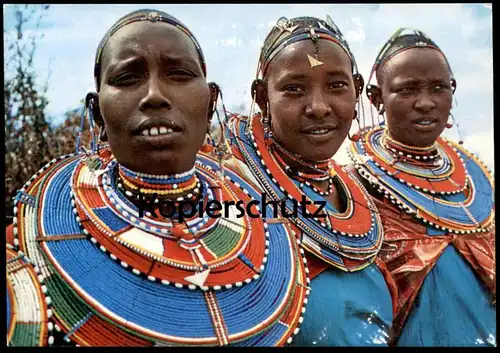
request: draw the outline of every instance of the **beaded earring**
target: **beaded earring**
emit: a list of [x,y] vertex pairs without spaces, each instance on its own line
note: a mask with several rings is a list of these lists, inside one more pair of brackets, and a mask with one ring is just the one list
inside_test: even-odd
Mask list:
[[210,129],[209,127],[205,138],[205,143],[202,145],[201,150],[203,152],[209,154],[213,153],[215,146],[215,142],[211,134]]
[[[222,92],[216,83],[209,83],[209,85],[212,89],[215,99],[210,113],[212,114],[215,113],[219,124],[220,132],[219,142],[216,142],[212,136],[209,127],[208,136],[209,142],[213,147],[211,153],[218,159],[220,171],[219,174],[221,180],[225,179],[224,178],[224,162],[232,157],[231,149],[228,142],[226,137],[225,130],[228,129],[227,123],[229,119],[228,116],[223,99]],[[217,107],[218,100],[219,96],[221,100],[222,109],[224,113],[224,121],[222,120]]]
[[451,111],[449,115],[452,119],[452,121],[450,124],[449,121],[446,125],[446,128],[451,129],[453,127],[454,119],[452,113],[451,115]]
[[348,133],[348,137],[350,141],[356,142],[360,139],[361,135],[360,136],[361,127],[359,119],[357,110],[354,110],[354,115],[353,120],[356,120],[358,124],[358,133],[356,133],[351,136],[349,131]]
[[[98,128],[95,123],[94,114],[94,108],[95,110],[98,97],[96,93],[90,91],[86,97],[81,117],[80,126],[76,141],[76,154],[84,153],[83,159],[85,160],[90,171],[94,172],[100,169],[102,165],[102,162],[99,157],[99,151],[101,147],[99,138],[102,133],[102,126]],[[83,134],[84,124],[87,114],[88,114],[89,123],[91,139],[90,144],[90,152],[85,146],[81,146],[81,138]]]

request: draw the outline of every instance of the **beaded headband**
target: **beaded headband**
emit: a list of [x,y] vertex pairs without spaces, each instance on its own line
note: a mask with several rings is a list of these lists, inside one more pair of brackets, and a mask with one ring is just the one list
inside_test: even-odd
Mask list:
[[134,22],[144,21],[159,22],[164,22],[170,24],[183,31],[191,39],[195,46],[199,55],[203,73],[206,77],[206,66],[204,56],[200,45],[194,36],[184,24],[174,17],[164,12],[155,10],[145,9],[141,9],[128,14],[119,19],[108,31],[103,38],[100,43],[97,50],[95,60],[94,75],[96,87],[96,90],[99,91],[100,83],[100,63],[103,50],[107,42],[112,35],[121,28]]
[[285,16],[279,19],[274,27],[278,28],[277,32],[273,28],[266,38],[261,53],[257,73],[257,78],[261,74],[263,77],[273,58],[287,46],[302,40],[311,39],[316,45],[316,50],[313,57],[307,54],[310,63],[312,68],[324,64],[318,60],[318,47],[317,43],[319,39],[323,39],[331,41],[340,46],[346,53],[350,59],[352,64],[353,74],[358,74],[358,69],[354,57],[348,45],[341,32],[328,14],[326,21],[312,17],[299,17],[288,20]]
[[[430,39],[427,35],[420,30],[402,27],[398,29],[384,45],[378,54],[369,77],[368,84],[369,84],[374,74],[380,70],[383,66],[386,63],[393,57],[403,51],[413,48],[428,48],[436,50],[442,54],[447,64],[451,74],[453,75],[448,61],[442,50],[438,47],[436,43]],[[406,31],[411,31],[411,34],[402,34]]]

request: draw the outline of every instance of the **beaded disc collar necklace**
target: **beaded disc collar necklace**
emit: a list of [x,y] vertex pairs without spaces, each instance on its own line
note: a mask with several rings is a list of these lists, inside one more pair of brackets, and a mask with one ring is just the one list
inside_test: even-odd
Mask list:
[[[318,190],[308,183],[295,180],[290,178],[282,164],[269,149],[265,142],[263,125],[258,115],[246,121],[239,119],[234,119],[231,126],[232,132],[236,137],[232,143],[236,143],[245,161],[260,184],[272,200],[285,202],[287,215],[281,215],[288,218],[302,231],[298,236],[301,240],[304,248],[330,264],[345,271],[354,271],[362,269],[370,264],[378,252],[382,243],[382,229],[379,216],[375,207],[361,183],[349,175],[340,167],[331,161],[327,162],[329,166],[333,167],[330,177],[335,179],[339,187],[339,192],[346,195],[347,204],[345,212],[339,212],[327,203],[323,212],[324,218],[312,217],[320,209],[313,201],[318,199]],[[300,206],[304,196],[311,203],[305,206],[304,214]],[[251,130],[246,125],[250,124]]]
[[[195,173],[195,167],[188,171],[170,176],[162,176],[150,175],[142,173],[137,173],[125,167],[120,165],[116,176],[118,180],[117,186],[129,199],[139,199],[141,193],[147,198],[155,194],[159,200],[164,199],[172,199],[177,202],[189,200],[196,200],[201,194],[200,190],[201,184]],[[180,196],[186,193],[186,197]]]
[[465,234],[488,231],[493,225],[494,214],[493,181],[487,169],[478,158],[459,145],[439,137],[434,145],[426,150],[403,145],[390,138],[384,127],[378,127],[365,133],[364,138],[350,145],[349,153],[359,173],[382,194],[406,213],[414,216],[422,222],[435,228],[457,234]]
[[30,261],[23,252],[14,250],[10,244],[7,244],[6,253],[6,266],[7,278],[6,282],[7,306],[6,314],[7,318],[7,345],[12,347],[21,346],[39,346],[47,342],[52,345],[54,338],[52,335],[53,325],[48,323],[48,317],[47,306],[50,302],[51,298],[45,296],[47,288],[39,283],[39,276],[40,270],[32,266]]
[[[42,280],[52,300],[49,308],[55,312],[50,321],[65,334],[65,340],[81,345],[131,345],[135,346],[170,345],[242,345],[268,346],[289,344],[301,325],[310,289],[307,265],[303,252],[289,227],[282,223],[269,223],[263,218],[236,217],[237,210],[230,206],[228,213],[216,218],[201,216],[188,218],[183,224],[170,219],[146,214],[140,218],[137,208],[118,186],[121,169],[109,152],[103,151],[101,155],[101,169],[93,171],[81,156],[66,156],[53,161],[39,171],[18,194],[14,233],[16,246],[28,253],[35,265],[42,269]],[[234,201],[241,200],[246,203],[260,196],[256,189],[232,171],[226,170],[224,183],[219,179],[217,161],[200,155],[193,173],[203,192],[202,200]]]

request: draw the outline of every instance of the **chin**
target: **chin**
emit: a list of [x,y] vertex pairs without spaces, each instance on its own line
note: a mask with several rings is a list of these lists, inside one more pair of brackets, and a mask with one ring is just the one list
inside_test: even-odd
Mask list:
[[336,153],[338,149],[338,148],[334,150],[330,149],[324,151],[316,149],[316,150],[312,149],[309,151],[314,151],[314,154],[309,153],[305,154],[301,154],[303,157],[305,159],[312,162],[319,161],[321,161],[333,158]]
[[195,163],[196,156],[188,157],[180,155],[177,151],[164,151],[156,151],[148,152],[147,155],[138,156],[134,163],[135,168],[129,168],[137,172],[156,175],[168,175],[182,173],[191,169]]

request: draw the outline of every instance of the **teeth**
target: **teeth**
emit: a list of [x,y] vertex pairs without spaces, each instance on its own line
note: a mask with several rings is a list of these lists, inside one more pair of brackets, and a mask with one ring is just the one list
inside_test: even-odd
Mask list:
[[327,129],[323,129],[321,130],[317,130],[309,132],[312,134],[314,134],[318,135],[327,133],[328,131]]
[[421,121],[416,124],[423,125],[430,125],[434,122],[432,121]]
[[173,133],[173,129],[165,127],[166,126],[164,126],[158,127],[154,127],[148,130],[147,128],[140,133],[144,136],[151,136],[164,135],[168,134]]

